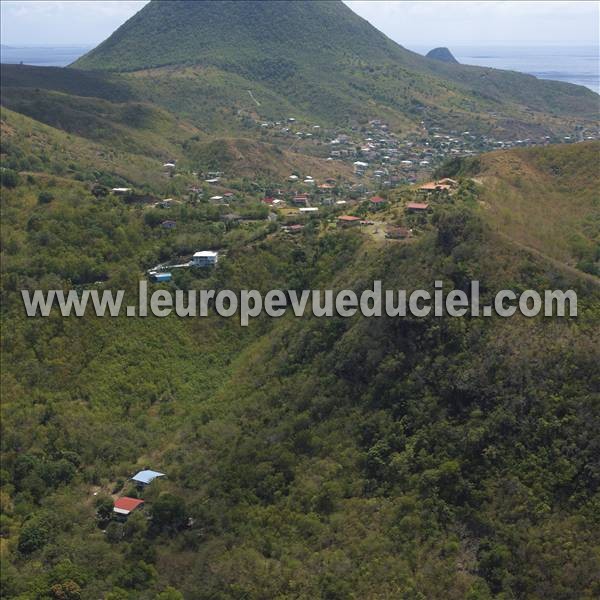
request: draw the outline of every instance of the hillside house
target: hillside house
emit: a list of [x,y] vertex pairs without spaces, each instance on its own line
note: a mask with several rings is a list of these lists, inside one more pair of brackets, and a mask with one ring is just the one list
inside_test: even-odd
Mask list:
[[142,485],[148,485],[157,478],[165,476],[165,474],[149,469],[145,469],[135,474],[131,479],[133,481],[137,484]]
[[304,225],[300,224],[291,224],[293,225],[282,226],[282,231],[286,233],[295,234],[299,233],[304,229]]
[[368,163],[361,161],[355,161],[353,164],[354,169],[354,173],[357,175],[363,175],[365,171],[368,167]]
[[335,188],[335,184],[327,183],[323,183],[318,186],[318,188],[321,193],[325,193]]
[[308,206],[309,200],[308,195],[306,194],[297,194],[297,195],[293,197],[292,202],[295,206],[301,206],[305,207]]
[[211,267],[216,265],[218,261],[218,252],[212,251],[197,251],[193,256],[191,261],[193,266],[200,267]]
[[[433,193],[439,193],[441,192],[446,193],[450,191],[455,185],[457,183],[452,180],[446,179],[443,180],[425,183],[418,188],[418,192],[426,194]],[[453,182],[452,184],[444,182]]]
[[385,199],[379,196],[375,196],[371,198],[369,202],[370,202],[371,208],[376,209],[382,208],[385,205],[386,201]]
[[337,218],[337,223],[338,227],[348,228],[360,225],[361,218],[347,215],[343,215]]
[[458,181],[455,180],[450,178],[443,178],[437,182],[438,184],[447,185],[451,187],[452,188],[454,188],[458,186]]
[[429,209],[429,204],[427,203],[409,202],[406,206],[407,212],[416,213],[426,213]]
[[157,283],[166,283],[172,280],[172,274],[169,272],[151,272],[149,275],[152,281],[153,281]]
[[161,227],[165,229],[172,229],[176,228],[176,221],[172,220],[165,220],[161,222]]
[[113,508],[113,513],[119,517],[126,518],[133,512],[142,508],[144,504],[144,500],[128,497],[122,497],[115,500]]

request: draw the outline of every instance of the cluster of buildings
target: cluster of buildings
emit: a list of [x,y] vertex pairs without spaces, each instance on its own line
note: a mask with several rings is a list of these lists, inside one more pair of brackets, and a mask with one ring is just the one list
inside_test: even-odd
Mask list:
[[210,250],[196,251],[192,256],[190,261],[180,264],[175,264],[167,266],[163,265],[159,265],[148,271],[148,275],[151,281],[158,283],[167,283],[171,281],[173,276],[171,272],[164,269],[172,269],[193,267],[204,268],[216,267],[219,257],[219,252]]
[[[127,496],[123,496],[114,500],[113,511],[113,515],[119,519],[125,519],[132,513],[143,508],[144,504],[144,500]],[[137,486],[142,488],[152,483],[155,479],[166,476],[164,474],[150,469],[145,469],[135,474],[131,479]]]
[[578,130],[575,134],[561,138],[554,138],[543,136],[520,139],[497,139],[491,136],[477,134],[467,131],[444,131],[440,126],[428,126],[422,121],[420,131],[401,137],[391,132],[389,126],[376,118],[353,136],[340,133],[330,140],[329,158],[351,162],[355,176],[369,178],[376,187],[391,188],[401,184],[412,184],[429,176],[433,170],[452,158],[470,156],[493,150],[544,145],[560,142],[565,143],[599,138],[598,132]]
[[600,131],[576,127],[571,134],[560,137],[545,135],[526,137],[497,137],[473,132],[448,129],[425,120],[421,121],[418,131],[402,136],[396,135],[382,119],[373,119],[365,126],[356,125],[345,129],[326,129],[316,125],[300,125],[293,116],[273,122],[267,121],[256,124],[274,136],[292,138],[300,151],[302,144],[327,146],[327,160],[339,160],[352,164],[356,176],[370,178],[377,187],[392,188],[398,185],[415,183],[429,177],[434,169],[440,166],[450,158],[468,156],[499,149],[545,145],[551,143],[570,143],[600,138]]

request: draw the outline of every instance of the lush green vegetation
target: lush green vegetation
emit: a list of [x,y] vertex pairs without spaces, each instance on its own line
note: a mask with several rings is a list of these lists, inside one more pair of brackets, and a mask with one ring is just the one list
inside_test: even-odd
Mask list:
[[[103,43],[73,64],[78,68],[105,71],[138,72],[127,80],[136,87],[146,81],[147,97],[160,96],[163,105],[172,108],[185,103],[187,113],[211,128],[210,112],[256,108],[246,92],[251,88],[260,102],[263,116],[278,118],[287,114],[337,125],[382,116],[400,128],[411,128],[423,118],[444,122],[449,128],[460,127],[474,130],[535,131],[565,127],[564,118],[597,120],[597,96],[586,88],[541,80],[514,72],[449,64],[426,58],[398,46],[340,2],[177,2],[150,2]],[[154,82],[167,79],[179,90],[163,85],[153,89]],[[201,93],[209,102],[194,102]]]
[[[440,201],[413,243],[378,243],[356,231],[336,231],[315,222],[294,238],[277,234],[264,219],[264,208],[250,200],[238,210],[254,211],[255,220],[237,225],[220,221],[223,208],[192,201],[168,209],[142,208],[112,195],[95,197],[91,181],[20,170],[11,156],[12,168],[2,171],[2,355],[2,557],[3,597],[20,599],[349,598],[592,599],[600,593],[597,363],[600,296],[597,285],[497,236],[479,215],[485,187],[465,181],[451,203]],[[200,246],[228,250],[217,270],[179,272],[173,285],[182,289],[365,288],[379,278],[386,288],[430,288],[434,279],[443,279],[446,288],[466,288],[471,279],[480,279],[485,301],[499,288],[576,288],[581,315],[576,319],[529,319],[259,318],[243,329],[235,319],[204,318],[26,319],[18,290],[92,285],[133,291],[143,270],[158,262],[188,255]],[[534,165],[571,165],[570,148],[501,155]],[[109,518],[114,496],[142,494],[147,508],[124,523]],[[140,492],[126,481],[134,471],[149,465],[169,475]],[[586,197],[581,178],[573,177],[568,188]],[[175,231],[159,227],[163,218],[177,220]]]
[[[451,163],[440,174],[460,178],[457,192],[430,198],[431,215],[409,215],[404,207],[418,192],[404,188],[386,193],[386,206],[375,212],[368,201],[348,205],[353,214],[382,222],[359,230],[337,230],[334,207],[325,207],[296,234],[285,234],[260,199],[285,186],[289,172],[344,178],[348,170],[249,134],[242,109],[259,97],[263,116],[322,119],[335,125],[376,116],[409,129],[424,116],[460,126],[527,128],[570,127],[570,116],[586,117],[594,97],[580,89],[521,76],[430,61],[398,48],[339,3],[235,3],[153,3],[79,63],[87,68],[128,71],[123,74],[2,66],[1,204],[2,420],[0,486],[1,597],[22,600],[213,600],[311,599],[588,600],[600,596],[599,328],[597,143],[497,153]],[[198,248],[221,251],[218,269],[173,268],[173,281],[151,289],[366,289],[378,278],[386,289],[431,289],[435,279],[466,292],[472,279],[480,280],[484,304],[500,289],[575,288],[579,297],[579,317],[563,318],[257,318],[245,329],[233,318],[97,318],[25,317],[21,289],[124,289],[133,304],[139,279],[160,263],[184,263]],[[145,509],[123,521],[112,518],[113,499],[124,495],[144,497]],[[146,466],[168,474],[144,489],[135,488],[128,478]],[[382,223],[412,227],[415,236],[405,241],[385,240]],[[226,170],[224,181],[211,186],[203,180],[207,170]],[[296,211],[280,210],[279,224],[300,220]],[[208,199],[231,191],[230,206]],[[542,112],[533,115],[522,108],[530,103]],[[134,188],[122,195],[111,187]]]

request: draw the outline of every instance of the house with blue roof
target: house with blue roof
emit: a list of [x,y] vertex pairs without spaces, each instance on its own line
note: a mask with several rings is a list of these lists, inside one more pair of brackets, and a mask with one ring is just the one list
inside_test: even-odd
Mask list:
[[147,469],[138,472],[130,479],[140,485],[148,485],[156,478],[165,476],[165,474],[152,470]]
[[169,272],[154,272],[149,275],[152,279],[152,280],[158,283],[165,283],[171,281],[173,275]]

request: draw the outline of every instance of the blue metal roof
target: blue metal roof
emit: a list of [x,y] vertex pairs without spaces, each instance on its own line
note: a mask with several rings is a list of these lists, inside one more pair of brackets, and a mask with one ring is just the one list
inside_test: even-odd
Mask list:
[[154,279],[157,281],[170,281],[172,277],[172,273],[166,272],[168,273],[157,273],[153,275]]
[[152,482],[155,478],[159,477],[164,476],[164,474],[156,471],[150,470],[142,470],[132,477],[131,479],[139,483],[148,484]]

